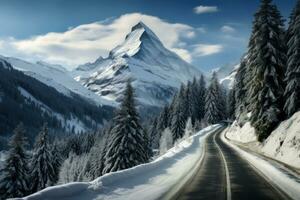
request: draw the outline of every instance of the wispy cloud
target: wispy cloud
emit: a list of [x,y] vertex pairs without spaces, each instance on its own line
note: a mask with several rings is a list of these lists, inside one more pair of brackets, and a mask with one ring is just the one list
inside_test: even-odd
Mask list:
[[221,31],[224,33],[234,33],[236,31],[234,27],[233,29],[233,27],[228,25],[225,25],[221,27]]
[[194,56],[198,57],[207,56],[219,53],[223,50],[223,46],[220,44],[196,44],[198,45],[194,45],[193,54]]
[[205,6],[201,5],[196,7],[195,6],[194,11],[197,15],[198,14],[211,13],[218,12],[219,10],[217,6]]
[[166,47],[172,50],[188,62],[191,62],[192,58],[191,54],[184,47],[177,45],[182,43],[185,39],[189,39],[195,37],[196,29],[188,25],[179,23],[169,23],[164,20],[154,16],[146,15],[139,13],[132,13],[123,15],[117,18],[107,20],[104,22],[96,22],[88,24],[84,24],[76,27],[72,27],[63,32],[54,32],[36,36],[23,40],[19,40],[12,38],[4,40],[0,40],[0,54],[4,54],[8,56],[14,56],[22,58],[30,58],[30,61],[43,60],[52,63],[56,63],[71,67],[75,67],[79,64],[92,61],[96,59],[100,56],[107,56],[110,50],[119,44],[123,41],[127,33],[129,33],[132,26],[141,21],[148,25],[158,36]]

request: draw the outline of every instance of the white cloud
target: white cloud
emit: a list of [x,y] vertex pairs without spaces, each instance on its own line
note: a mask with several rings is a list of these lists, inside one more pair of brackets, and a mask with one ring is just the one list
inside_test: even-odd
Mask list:
[[174,51],[180,56],[190,62],[191,60],[191,56],[187,50],[177,45],[185,38],[194,38],[196,29],[186,24],[174,23],[167,22],[157,17],[138,13],[132,13],[130,14],[126,14],[114,19],[106,20],[102,22],[96,22],[68,28],[65,32],[53,32],[22,40],[18,40],[11,38],[7,40],[0,40],[0,53],[9,56],[14,56],[22,58],[30,58],[31,61],[42,60],[52,63],[62,64],[70,67],[74,67],[85,62],[90,62],[96,59],[100,56],[107,56],[110,50],[122,42],[128,32],[130,32],[131,27],[140,21],[142,21],[154,31],[166,47]]
[[236,31],[233,27],[228,25],[225,25],[221,27],[221,31],[224,33],[234,33]]
[[223,50],[223,46],[219,44],[196,44],[198,45],[194,45],[193,55],[197,57],[206,56],[207,56],[219,53]]
[[217,12],[219,11],[217,6],[205,6],[202,5],[198,6],[194,8],[194,12],[197,14],[212,13]]
[[189,52],[189,51],[185,49],[175,48],[170,49],[177,54],[182,58],[189,63],[193,62],[192,61],[192,56]]
[[203,33],[203,34],[207,32],[206,28],[202,27],[198,27],[197,30],[198,32]]

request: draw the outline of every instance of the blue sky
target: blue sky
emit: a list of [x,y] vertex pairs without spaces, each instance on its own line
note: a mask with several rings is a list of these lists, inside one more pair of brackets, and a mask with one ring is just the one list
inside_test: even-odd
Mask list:
[[[24,1],[16,0],[0,0],[0,53],[9,56],[19,57],[32,61],[41,60],[61,64],[70,68],[88,61],[92,61],[99,56],[106,56],[109,50],[122,41],[132,25],[139,20],[144,21],[161,39],[166,46],[194,65],[206,70],[238,62],[241,56],[246,50],[254,13],[258,7],[260,0],[84,0],[28,0]],[[283,15],[286,19],[297,0],[274,0]]]

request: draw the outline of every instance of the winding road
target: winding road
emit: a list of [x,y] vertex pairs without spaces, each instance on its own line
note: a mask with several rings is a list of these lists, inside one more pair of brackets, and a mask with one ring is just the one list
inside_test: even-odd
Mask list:
[[221,133],[225,128],[221,128],[208,136],[206,143],[206,152],[197,172],[177,193],[172,196],[171,200],[200,200],[204,199],[209,200],[248,200],[286,200],[290,198],[273,185],[245,160],[233,149],[221,140]]

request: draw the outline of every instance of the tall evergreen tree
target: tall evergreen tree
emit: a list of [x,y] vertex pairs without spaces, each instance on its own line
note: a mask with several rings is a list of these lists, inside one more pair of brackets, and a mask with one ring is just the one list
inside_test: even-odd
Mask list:
[[53,149],[52,147],[51,153],[53,158],[51,162],[55,172],[55,181],[54,179],[53,183],[57,183],[57,182],[59,178],[59,172],[61,165],[63,161],[62,156],[58,148],[58,146],[57,142],[54,142],[53,145]]
[[168,122],[170,115],[169,111],[169,107],[167,104],[163,109],[159,116],[157,120],[156,119],[157,127],[158,131],[161,132],[166,129],[169,125]]
[[121,107],[114,119],[114,126],[111,131],[111,138],[106,155],[106,159],[104,171],[106,173],[120,170],[130,168],[137,165],[147,162],[149,160],[148,155],[149,150],[148,149],[149,145],[145,139],[145,134],[139,122],[139,118],[135,106],[134,91],[129,81],[125,90],[123,102],[121,103]]
[[246,109],[247,102],[246,101],[246,85],[245,78],[247,66],[247,59],[245,58],[241,60],[241,62],[240,66],[238,69],[235,78],[234,88],[235,90],[235,117],[238,118],[241,114],[242,113],[247,112]]
[[199,80],[197,94],[197,120],[200,121],[204,119],[205,111],[205,104],[206,90],[206,86],[205,79],[203,75],[202,74]]
[[190,105],[190,111],[191,115],[190,115],[192,123],[192,125],[195,125],[196,120],[198,120],[199,110],[199,105],[200,107],[198,100],[199,100],[198,93],[199,90],[198,83],[195,77],[194,78],[191,84],[190,85],[189,97]]
[[26,142],[26,138],[24,136],[24,128],[22,124],[19,124],[15,130],[14,129],[14,134],[11,139],[10,145],[10,149],[3,168],[0,172],[0,199],[4,199],[16,197],[22,197],[29,193],[28,184],[28,174],[27,157],[25,149]]
[[251,111],[251,124],[255,127],[259,140],[261,141],[266,138],[282,118],[281,108],[283,103],[283,89],[284,85],[283,81],[284,75],[284,68],[286,59],[285,52],[283,21],[281,16],[275,5],[273,5],[271,0],[262,0],[261,6],[255,16],[252,37],[250,41],[248,54],[249,58],[249,63],[247,75],[249,80],[248,91],[249,110]]
[[287,85],[285,91],[285,97],[286,99],[284,107],[285,112],[288,117],[292,116],[295,112],[299,111],[300,107],[300,53],[299,48],[300,50],[300,1],[298,0],[296,6],[293,11],[290,17],[289,27],[287,31],[287,35],[286,39],[288,47],[287,58],[288,56],[286,76],[286,81]]
[[230,120],[234,120],[235,118],[235,109],[236,105],[235,96],[235,85],[229,92],[227,98],[227,109],[228,117]]
[[187,113],[186,109],[187,110],[186,106],[187,106],[186,102],[185,93],[185,89],[184,85],[182,85],[177,96],[176,97],[175,103],[173,109],[171,126],[171,130],[173,135],[173,142],[183,137],[184,133],[185,126],[187,118],[186,113]]
[[205,103],[205,120],[210,124],[214,124],[219,122],[224,119],[224,115],[223,113],[225,109],[226,111],[226,107],[224,107],[223,98],[223,92],[219,83],[218,82],[217,76],[215,72],[214,72],[212,76],[211,83],[207,91]]
[[56,181],[56,171],[52,161],[53,161],[53,157],[50,146],[49,147],[48,134],[48,129],[46,123],[37,137],[33,154],[31,162],[31,178],[32,192],[35,192],[43,189],[54,184]]

